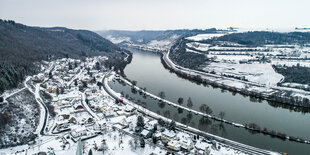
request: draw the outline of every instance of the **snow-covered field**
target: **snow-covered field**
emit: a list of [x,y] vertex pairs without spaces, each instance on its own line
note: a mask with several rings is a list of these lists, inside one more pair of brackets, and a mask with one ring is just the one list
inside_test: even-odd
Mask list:
[[186,44],[187,47],[196,49],[202,51],[208,51],[210,46],[212,46],[210,44],[206,44],[197,42],[191,42]]
[[186,49],[186,52],[190,52],[198,54],[202,54],[202,55],[204,54],[190,49]]
[[237,55],[233,56],[229,55],[208,55],[209,57],[213,57],[218,60],[221,61],[227,60],[230,61],[236,61],[234,62],[239,63],[240,60],[248,60],[255,59],[255,58],[250,56],[244,55]]
[[[197,51],[202,51],[209,59],[200,67],[209,72],[215,71],[218,75],[225,74],[224,76],[252,82],[259,84],[271,86],[276,86],[278,82],[284,81],[285,73],[278,74],[272,67],[272,65],[280,66],[293,67],[293,66],[310,67],[310,49],[309,45],[285,44],[270,44],[258,46],[256,47],[243,45],[226,41],[215,41],[208,43],[203,43],[201,41],[225,35],[230,33],[247,32],[247,29],[238,29],[235,32],[223,33],[203,34],[187,37],[186,47],[186,51],[197,54],[202,54]],[[298,30],[286,29],[285,31],[282,30],[278,32],[292,32]],[[287,85],[287,87],[298,88],[294,85]]]
[[114,37],[111,35],[107,36],[106,39],[110,40],[112,43],[117,44],[121,43],[122,42],[126,42],[124,41],[129,42],[132,40],[128,37]]
[[219,37],[227,34],[223,33],[210,33],[208,34],[200,34],[193,36],[191,36],[186,38],[187,40],[198,41],[210,39],[215,37]]
[[243,76],[250,81],[255,82],[262,84],[274,86],[284,78],[281,74],[276,73],[274,69],[272,68],[271,64],[262,64],[258,63],[250,64],[240,64],[220,63],[211,63],[210,65],[205,68],[205,70],[213,70],[221,74],[226,74],[235,75],[243,77]]

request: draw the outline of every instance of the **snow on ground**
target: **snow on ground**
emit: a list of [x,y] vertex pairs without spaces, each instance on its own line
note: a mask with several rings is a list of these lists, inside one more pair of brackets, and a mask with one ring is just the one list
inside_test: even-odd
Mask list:
[[207,34],[200,34],[193,36],[185,38],[188,40],[198,41],[210,39],[216,37],[218,37],[226,35],[227,34],[221,33],[211,33]]
[[218,46],[214,46],[209,49],[211,50],[234,50],[238,51],[239,49],[239,51],[246,50],[264,50],[267,48],[263,47],[226,47]]
[[155,47],[163,47],[167,46],[171,44],[171,41],[169,40],[158,40],[160,41],[156,40],[153,40],[149,42],[148,45],[148,46]]
[[163,40],[153,40],[149,42],[146,46],[154,48],[163,48],[167,49],[165,48],[170,48],[170,47],[173,43],[179,36],[177,35],[173,35],[167,39]]
[[36,90],[35,88],[35,93],[34,93],[37,104],[39,104],[40,110],[40,120],[36,130],[36,132],[39,136],[40,134],[40,130],[44,127],[43,124],[44,126],[44,121],[46,113],[46,112],[43,105],[42,106],[43,101],[40,96],[40,84],[36,84],[35,86]]
[[244,55],[211,55],[214,57],[218,60],[225,60],[236,61],[237,63],[241,60],[246,60],[253,59],[255,58],[250,56]]
[[290,83],[286,82],[287,83],[282,83],[281,86],[283,86],[293,88],[309,88],[309,85],[305,84],[294,83]]
[[204,54],[190,49],[188,49],[186,47],[186,52],[190,52],[198,54],[202,54],[202,55]]
[[19,92],[8,98],[7,97],[8,104],[0,106],[1,117],[6,116],[6,122],[3,128],[3,130],[0,134],[0,147],[6,147],[10,146],[14,144],[18,144],[18,145],[27,143],[28,139],[34,139],[35,136],[34,133],[39,122],[39,116],[40,112],[34,96],[27,90],[24,90]]
[[[119,155],[123,154],[130,155],[141,155],[155,153],[164,154],[167,152],[157,147],[156,148],[156,149],[147,143],[146,142],[145,148],[142,148],[141,149],[139,141],[138,143],[135,143],[135,138],[131,136],[124,134],[116,130],[115,131],[111,130],[109,130],[106,134],[97,138],[97,140],[101,138],[105,139],[106,143],[106,150],[104,154]],[[90,142],[95,140],[91,139],[93,140],[89,140]],[[102,155],[102,151],[97,153],[101,153]]]
[[196,49],[202,51],[208,51],[208,50],[211,45],[209,44],[205,44],[197,42],[191,42],[186,44],[187,47]]
[[131,39],[128,37],[114,37],[111,35],[109,35],[105,38],[111,41],[112,43],[116,44],[126,41],[127,42],[131,42]]
[[284,78],[281,74],[276,73],[271,64],[262,64],[258,63],[250,64],[240,64],[220,63],[211,63],[210,65],[205,68],[205,70],[214,70],[214,71],[219,73],[223,73],[240,76],[243,76],[250,81],[268,85],[275,85],[279,82]]
[[[100,89],[94,82],[89,82],[82,92],[81,90],[77,91],[81,82],[74,86],[69,84],[71,88],[66,87],[63,94],[56,96],[56,92],[49,93],[56,99],[50,104],[54,106],[56,116],[48,119],[53,119],[53,121],[47,121],[48,128],[57,132],[46,131],[46,135],[39,136],[34,142],[27,145],[23,145],[0,150],[0,154],[32,154],[40,152],[47,152],[53,150],[57,155],[68,154],[75,154],[77,147],[76,141],[79,137],[83,139],[82,143],[83,147],[83,154],[87,154],[91,148],[93,154],[141,154],[166,154],[167,149],[160,140],[155,147],[151,139],[144,139],[146,143],[144,149],[140,145],[139,134],[134,131],[137,120],[137,116],[142,114],[137,111],[131,111],[135,108],[148,113],[149,116],[143,115],[145,124],[144,131],[152,129],[157,122],[153,117],[160,118],[166,121],[172,121],[168,119],[151,112],[125,99],[122,101],[128,105],[115,104],[115,100],[106,94],[105,89]],[[213,155],[230,154],[242,154],[242,153],[224,146],[216,142],[208,149]],[[47,81],[47,88],[59,83],[59,78],[55,78]],[[78,72],[74,72],[78,77],[79,80],[84,79],[90,79],[88,74],[81,74]],[[97,81],[102,81],[104,72],[94,72]],[[36,98],[40,98],[39,89],[43,89],[37,83],[35,92]],[[112,110],[114,116],[104,117],[105,114],[110,114],[108,110]],[[242,83],[239,84],[226,82],[237,87],[243,87]],[[19,124],[21,125],[26,124],[27,120],[22,119]],[[185,135],[184,131],[177,131],[178,135]],[[87,61],[97,62],[97,59],[87,59]],[[177,154],[187,154],[188,152],[179,151]],[[199,130],[189,127],[191,131],[197,132]],[[204,153],[206,148],[202,148],[199,153]],[[155,132],[161,135],[163,131],[159,130]],[[96,64],[87,62],[90,67]],[[27,112],[34,109],[26,107]],[[107,85],[107,79],[104,79],[104,85]],[[193,135],[186,140],[191,141]],[[112,80],[113,76],[109,76],[109,80]],[[86,96],[89,103],[85,102]],[[71,128],[71,132],[66,130]],[[198,150],[194,147],[193,151]],[[81,100],[83,105],[81,109]],[[177,122],[179,127],[181,124]],[[100,149],[104,149],[104,153]],[[27,88],[30,86],[26,84]],[[112,89],[108,87],[107,90]],[[114,127],[119,129],[112,129]],[[201,140],[207,140],[203,138]],[[93,117],[94,119],[89,119]]]
[[295,27],[290,27],[292,28],[237,28],[236,31],[237,29],[236,33],[239,33],[253,31],[262,31],[277,32],[299,32],[303,30],[296,30]]

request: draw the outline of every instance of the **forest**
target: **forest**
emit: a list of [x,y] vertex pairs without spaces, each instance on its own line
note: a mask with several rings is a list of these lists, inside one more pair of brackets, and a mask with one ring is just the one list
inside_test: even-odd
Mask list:
[[126,57],[122,49],[93,32],[85,30],[74,30],[61,27],[48,28],[32,27],[17,23],[11,20],[0,20],[0,95],[4,90],[14,88],[24,79],[26,75],[32,75],[37,73],[41,59],[46,61],[61,58],[79,58],[79,59],[91,56],[104,55],[113,58],[122,58]]
[[271,44],[297,44],[301,45],[310,43],[310,34],[308,31],[307,33],[303,32],[293,32],[285,33],[277,32],[257,31],[251,31],[253,32],[238,33],[234,33],[226,35],[220,37],[202,41],[200,42],[207,43],[214,43],[217,41],[227,41],[237,43],[242,45],[251,46],[255,46],[253,47]]

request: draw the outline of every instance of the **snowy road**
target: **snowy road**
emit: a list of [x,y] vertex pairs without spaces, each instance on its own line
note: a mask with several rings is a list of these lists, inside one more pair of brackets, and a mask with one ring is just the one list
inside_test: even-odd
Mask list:
[[93,112],[85,101],[86,97],[85,93],[80,92],[83,106],[88,113],[98,121],[99,120],[101,119],[97,116],[98,115]]
[[36,131],[38,134],[39,135],[44,135],[44,131],[47,121],[48,116],[49,116],[47,108],[42,99],[40,95],[40,85],[42,84],[36,84],[35,91],[34,96],[35,94],[35,98],[37,102],[40,106],[40,121]]

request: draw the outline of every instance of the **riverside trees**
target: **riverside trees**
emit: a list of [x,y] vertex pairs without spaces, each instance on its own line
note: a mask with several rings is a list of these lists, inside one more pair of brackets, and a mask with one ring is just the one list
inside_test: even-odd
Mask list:
[[213,110],[208,106],[205,104],[204,104],[200,106],[199,110],[204,113],[208,114],[212,114]]

